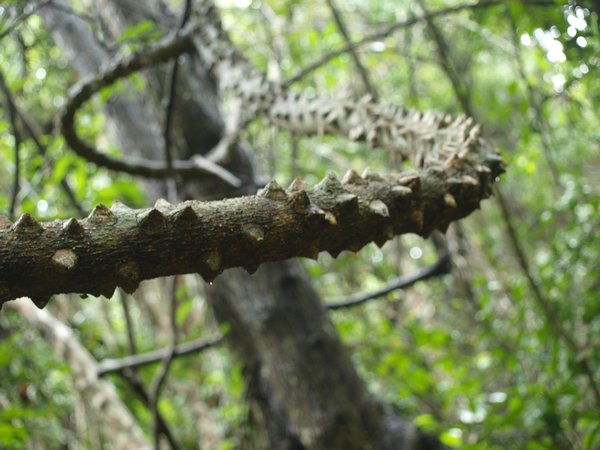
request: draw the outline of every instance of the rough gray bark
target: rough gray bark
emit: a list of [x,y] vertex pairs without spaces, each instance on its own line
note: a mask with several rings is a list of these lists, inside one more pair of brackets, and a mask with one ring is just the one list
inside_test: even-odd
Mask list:
[[231,324],[230,338],[245,363],[247,379],[251,380],[249,391],[260,407],[254,409],[254,419],[268,431],[268,444],[258,448],[289,449],[399,449],[438,448],[439,443],[422,433],[412,425],[403,423],[369,393],[353,367],[351,360],[326,312],[322,302],[305,273],[296,261],[262,265],[253,277],[241,271],[227,271],[208,288],[216,317]]

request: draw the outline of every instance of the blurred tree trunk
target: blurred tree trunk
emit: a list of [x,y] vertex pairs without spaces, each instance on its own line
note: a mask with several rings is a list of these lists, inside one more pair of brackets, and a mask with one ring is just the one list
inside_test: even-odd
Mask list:
[[[219,321],[230,325],[229,344],[243,362],[253,420],[259,431],[247,448],[298,449],[424,449],[440,447],[437,440],[427,437],[414,427],[401,421],[369,393],[353,366],[348,352],[341,342],[318,295],[298,262],[263,264],[253,277],[238,269],[228,270],[206,289],[206,297]],[[216,145],[224,132],[224,122],[218,107],[218,95],[214,85],[196,60],[190,57],[180,64],[172,132],[174,158],[206,153]],[[106,112],[115,130],[115,137],[124,152],[138,151],[148,158],[157,159],[163,157],[161,129],[165,114],[161,107],[166,77],[164,68],[158,68],[148,75],[149,89],[131,96],[115,98],[108,103]],[[42,14],[54,40],[65,52],[74,70],[82,77],[94,73],[108,56],[92,35],[89,26],[79,18],[50,7],[44,7]],[[150,19],[165,30],[177,26],[178,20],[165,5],[153,1],[103,0],[95,4],[107,39],[114,39],[126,25]],[[211,179],[179,186],[179,192],[195,198],[220,197],[253,192],[256,188],[250,154],[243,144],[235,143],[225,166],[244,182],[244,189],[234,192],[222,182]],[[165,193],[164,184],[154,182],[146,184],[149,199]]]

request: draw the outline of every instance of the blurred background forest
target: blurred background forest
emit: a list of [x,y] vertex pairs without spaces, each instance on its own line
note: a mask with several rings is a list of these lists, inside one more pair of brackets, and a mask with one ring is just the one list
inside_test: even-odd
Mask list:
[[[509,164],[495,197],[482,203],[482,209],[447,231],[453,271],[351,307],[329,312],[368,388],[405,418],[438,435],[449,446],[470,449],[600,449],[600,189],[600,41],[597,2],[549,1],[470,2],[449,0],[406,1],[321,0],[219,0],[224,25],[245,55],[274,79],[306,91],[358,100],[367,94],[404,107],[472,115]],[[26,211],[41,219],[80,217],[94,206],[118,201],[137,207],[149,204],[137,179],[96,167],[76,156],[54,130],[54,119],[76,78],[36,12],[36,2],[3,1],[0,12],[0,213],[14,217]],[[101,448],[102,444],[75,387],[68,365],[54,354],[43,336],[8,306],[0,313],[0,448]],[[181,448],[236,449],[252,434],[241,367],[224,345],[214,344],[200,352],[174,358],[158,406]],[[157,299],[141,304],[118,291],[112,300],[56,297],[47,309],[71,327],[79,340],[99,361],[170,345],[168,303]],[[276,178],[284,187],[297,175],[315,183],[330,170],[400,167],[397,156],[337,137],[307,137],[274,130],[260,121],[251,121],[242,133],[255,151],[258,170],[264,179]],[[357,253],[344,252],[336,259],[322,253],[317,261],[301,260],[324,298],[332,302],[385,287],[394,277],[411,274],[436,262],[437,254],[431,241],[404,235],[379,248],[372,243]],[[218,326],[191,276],[176,289],[178,341],[217,337],[228,330]],[[119,91],[119,84],[107,89],[78,116],[81,134],[107,143],[102,103]],[[127,28],[109,51],[125,55],[157,40],[161,34],[150,20]],[[106,374],[144,429],[151,429],[152,414],[121,375]],[[94,23],[94,2],[72,1],[72,12]],[[138,379],[151,384],[158,364],[137,368]],[[148,87],[140,74],[132,78],[140,90]],[[349,50],[348,42],[361,42]]]

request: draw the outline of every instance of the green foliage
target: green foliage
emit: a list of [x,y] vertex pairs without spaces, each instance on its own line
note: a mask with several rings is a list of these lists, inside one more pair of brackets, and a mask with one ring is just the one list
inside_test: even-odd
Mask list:
[[[571,2],[537,8],[518,0],[436,18],[455,72],[467,87],[467,99],[477,120],[511,165],[499,184],[529,273],[525,271],[507,231],[507,218],[493,199],[482,204],[483,210],[447,233],[456,266],[453,275],[427,281],[356,308],[331,313],[368,387],[403,416],[439,436],[450,447],[469,449],[595,449],[600,447],[600,410],[589,383],[600,385],[600,318],[598,264],[600,257],[599,123],[600,109],[600,37],[597,17]],[[19,40],[12,35],[3,38],[0,68],[18,105],[40,125],[44,156],[29,136],[24,136],[20,151],[22,167],[17,213],[28,212],[45,219],[79,214],[59,183],[67,180],[82,210],[119,201],[136,207],[145,204],[143,193],[134,179],[96,168],[73,154],[48,126],[77,77],[69,72],[67,60],[49,39],[39,18],[33,17],[19,28]],[[0,448],[58,448],[71,432],[63,423],[72,411],[75,396],[65,367],[53,358],[46,344],[13,314],[2,312],[0,347]],[[269,0],[238,8],[243,2],[224,2],[224,22],[249,59],[276,79],[285,80],[324,54],[345,44],[325,2]],[[188,410],[191,391],[209,408],[221,449],[238,448],[252,433],[252,415],[244,401],[243,370],[223,348],[174,361],[160,408],[185,448],[196,448],[200,435]],[[439,63],[437,45],[425,23],[418,23],[356,50],[383,100],[421,109],[460,112],[462,107],[448,73]],[[285,183],[300,174],[313,183],[330,170],[402,167],[398,157],[335,137],[308,138],[270,131],[261,121],[253,121],[243,134],[255,150],[260,171]],[[304,263],[325,298],[330,299],[375,289],[400,274],[406,274],[435,262],[435,248],[429,243],[409,235],[378,248],[371,244],[355,254],[348,251],[335,260],[327,255]],[[70,320],[80,339],[98,358],[123,356],[128,353],[127,326],[120,302],[77,304]],[[353,40],[406,17],[423,14],[415,2],[369,2],[337,1]],[[357,99],[366,92],[352,58],[344,53],[303,78],[292,87],[312,93]],[[115,96],[154,86],[142,75],[103,90],[78,116],[79,132],[116,157],[128,149],[113,149],[101,107]],[[192,281],[177,290],[179,306],[175,316],[184,340],[217,330]],[[163,310],[151,302],[146,310],[130,302],[138,351],[151,350],[169,344]],[[9,208],[14,174],[14,136],[4,108],[0,117],[0,210]],[[120,55],[152,44],[163,34],[152,21],[144,21],[126,28],[117,40]],[[120,377],[109,377],[146,431],[153,425],[149,411]],[[425,1],[430,12],[459,4],[454,0]],[[156,373],[156,366],[139,369],[138,374],[147,387]],[[22,8],[21,2],[7,2],[2,6]],[[2,17],[0,29],[11,23]]]
[[[372,390],[424,428],[438,433],[447,445],[473,449],[528,448],[594,448],[600,445],[598,407],[580,361],[584,356],[592,368],[594,383],[600,383],[597,337],[599,324],[597,263],[600,245],[596,238],[598,227],[598,136],[599,43],[596,17],[573,5],[563,8],[531,7],[517,1],[502,6],[454,15],[436,21],[469,88],[468,94],[476,117],[510,163],[500,186],[509,202],[509,211],[532,278],[540,290],[543,304],[538,301],[507,237],[505,220],[493,201],[485,203],[483,213],[466,220],[463,226],[469,238],[467,258],[469,291],[460,288],[460,277],[428,282],[406,293],[396,293],[353,310],[334,313],[336,324]],[[384,98],[425,109],[457,111],[461,108],[446,72],[437,64],[435,43],[418,26],[410,30],[411,47],[400,49],[409,31],[400,31],[384,45],[398,50],[398,56],[384,52],[377,56],[364,47],[358,52]],[[419,246],[430,263],[434,250],[409,236],[380,250],[371,244],[356,254],[343,254],[335,261],[326,255],[305,264],[327,298],[375,289],[400,271],[407,273],[426,262],[400,263],[399,255]],[[380,153],[333,138],[299,139],[268,138],[263,145],[278,148],[277,171],[291,177],[290,167],[319,176],[332,167],[391,166]],[[286,36],[295,59],[308,63],[337,45],[328,36],[337,30],[325,27],[321,41],[304,46],[296,38],[315,19],[307,7],[298,6]],[[350,96],[363,90],[351,60],[341,56],[302,81],[304,89],[320,91],[351,84]],[[345,2],[339,5],[359,38],[365,15],[374,23],[395,21],[388,3],[355,5]],[[544,309],[550,310],[579,347],[576,352]],[[426,2],[431,10],[449,7],[453,2]],[[298,158],[298,163],[282,165],[281,158]],[[452,229],[448,238],[457,239]]]
[[[39,334],[22,326],[22,320],[8,310],[0,321],[0,375],[0,440],[0,448],[21,449],[28,449],[32,443],[50,447],[55,447],[66,441],[68,432],[63,426],[68,420],[73,387],[70,385],[68,367],[62,362],[54,359],[46,344]],[[17,358],[14,352],[23,352]]]

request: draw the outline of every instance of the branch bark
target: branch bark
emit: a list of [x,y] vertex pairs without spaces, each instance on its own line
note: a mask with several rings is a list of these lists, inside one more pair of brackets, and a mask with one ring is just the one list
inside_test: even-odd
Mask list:
[[410,232],[427,237],[434,229],[445,230],[450,222],[464,217],[480,206],[480,201],[490,195],[493,181],[502,170],[502,164],[495,154],[469,152],[461,157],[455,155],[444,162],[432,164],[421,172],[408,172],[392,175],[381,175],[368,171],[362,176],[350,169],[341,181],[332,173],[314,187],[308,189],[299,178],[285,191],[273,181],[256,195],[213,202],[188,201],[174,206],[160,199],[153,208],[136,210],[117,203],[110,209],[100,204],[82,222],[75,219],[40,223],[26,213],[13,224],[7,219],[0,220],[0,240],[5,243],[0,248],[0,304],[19,296],[29,296],[42,308],[53,294],[68,292],[110,296],[119,285],[127,292],[134,292],[142,280],[163,276],[196,272],[211,281],[226,268],[242,266],[252,274],[262,262],[281,260],[297,256],[317,257],[318,253],[325,250],[336,256],[343,250],[357,251],[372,240],[381,245],[395,235]]

